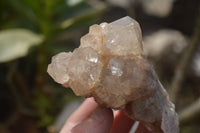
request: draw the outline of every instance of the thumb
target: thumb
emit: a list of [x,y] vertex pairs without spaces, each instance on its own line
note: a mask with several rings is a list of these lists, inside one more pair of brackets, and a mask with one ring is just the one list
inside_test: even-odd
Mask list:
[[98,107],[90,117],[84,121],[77,125],[73,128],[72,129],[70,133],[108,133],[112,125],[113,119],[113,114],[111,109],[103,108]]

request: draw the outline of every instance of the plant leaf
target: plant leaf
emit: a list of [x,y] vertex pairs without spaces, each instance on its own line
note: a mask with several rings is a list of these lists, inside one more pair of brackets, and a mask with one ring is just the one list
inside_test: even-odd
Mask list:
[[16,59],[20,57],[26,56],[30,47],[32,46],[41,44],[43,37],[32,32],[32,31],[24,29],[8,29],[10,30],[5,30],[0,32],[0,62],[5,62],[10,61]]

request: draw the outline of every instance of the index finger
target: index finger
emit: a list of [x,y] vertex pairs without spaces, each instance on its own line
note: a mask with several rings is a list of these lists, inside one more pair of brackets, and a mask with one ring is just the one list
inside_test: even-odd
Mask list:
[[65,133],[71,130],[71,128],[72,128],[76,125],[88,118],[94,111],[97,107],[98,105],[93,98],[87,98],[79,108],[69,117],[62,129],[60,133]]

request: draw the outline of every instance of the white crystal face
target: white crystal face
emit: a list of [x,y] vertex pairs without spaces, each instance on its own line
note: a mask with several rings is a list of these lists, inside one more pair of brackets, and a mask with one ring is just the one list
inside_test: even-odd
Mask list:
[[123,18],[108,24],[107,23],[103,23],[99,25],[94,25],[90,27],[90,29],[89,33],[81,38],[81,43],[80,47],[91,47],[93,48],[100,53],[106,54],[109,55],[125,55],[136,54],[140,54],[143,52],[142,43],[142,39],[141,30],[139,25],[136,21],[129,17],[125,17]]
[[103,43],[103,39],[102,30],[101,26],[97,25],[94,25],[90,27],[90,29],[89,33],[82,37],[80,42],[81,42],[80,48],[81,47],[90,47],[97,51],[101,51]]
[[111,71],[112,75],[120,77],[121,75],[122,77],[123,71],[124,70],[122,70],[124,66],[123,67],[124,63],[122,61],[116,58],[112,58],[109,62],[108,69]]
[[52,60],[53,63],[49,64],[48,67],[47,71],[55,81],[61,84],[67,83],[69,79],[69,76],[67,72],[68,68],[66,67],[68,67],[68,63],[72,54],[73,53],[68,52],[70,53],[63,52],[53,57]]
[[103,30],[104,35],[103,40],[103,49],[104,53],[108,54],[117,55],[124,55],[137,54],[141,54],[143,50],[142,47],[142,42],[141,31],[138,23],[134,20],[129,17],[125,17],[121,19],[113,22],[107,25],[104,31]]
[[[96,81],[98,81],[99,77],[102,67],[103,66],[101,57],[99,56],[95,50],[89,47],[85,47],[87,48],[80,48],[75,50],[69,62],[69,68],[70,68],[68,72],[70,77],[70,81],[69,84],[73,90],[76,94],[77,95],[83,95],[87,96],[92,90]],[[81,91],[82,90],[84,91]]]

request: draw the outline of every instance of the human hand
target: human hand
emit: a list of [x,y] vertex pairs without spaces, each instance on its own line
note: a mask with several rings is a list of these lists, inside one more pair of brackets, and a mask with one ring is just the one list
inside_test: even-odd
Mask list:
[[[112,110],[107,108],[103,108],[99,107],[97,103],[95,102],[93,98],[87,98],[79,108],[69,117],[60,133],[129,133],[130,130],[134,122],[135,121],[131,119],[126,116],[123,112],[119,111],[114,111],[114,115]],[[136,132],[137,133],[150,133],[145,127],[140,124]]]

